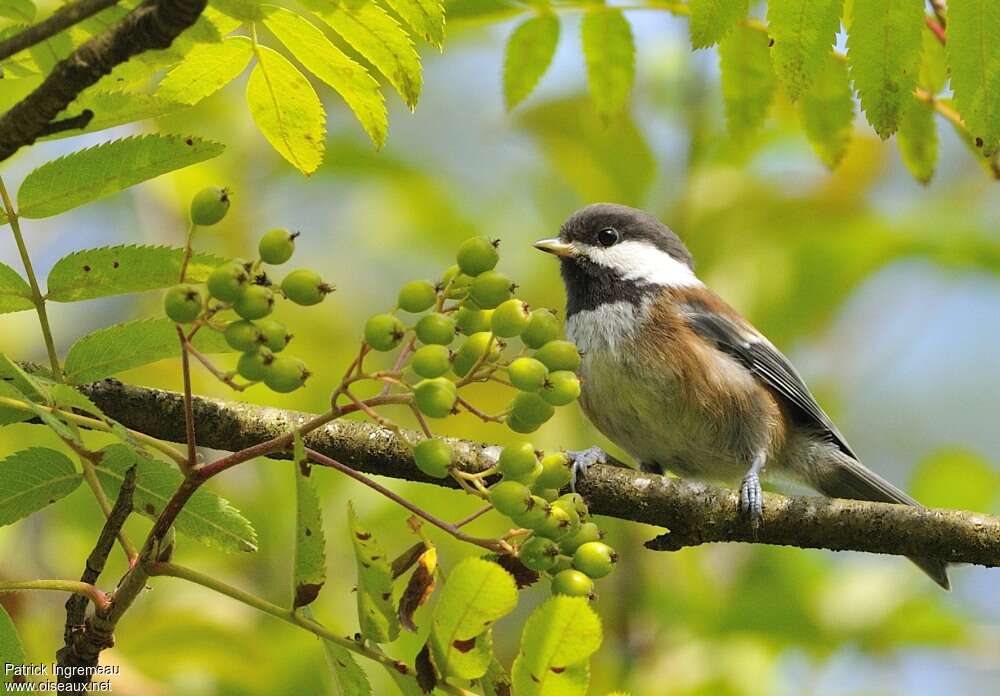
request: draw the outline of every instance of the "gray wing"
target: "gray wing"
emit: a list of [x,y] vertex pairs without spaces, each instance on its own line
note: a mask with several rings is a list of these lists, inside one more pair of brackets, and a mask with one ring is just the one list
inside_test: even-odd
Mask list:
[[765,338],[758,335],[748,336],[746,331],[731,319],[717,313],[688,305],[682,312],[690,327],[697,334],[742,364],[762,383],[782,397],[808,425],[813,427],[828,438],[850,457],[858,459],[845,439],[819,405],[800,376],[785,356]]

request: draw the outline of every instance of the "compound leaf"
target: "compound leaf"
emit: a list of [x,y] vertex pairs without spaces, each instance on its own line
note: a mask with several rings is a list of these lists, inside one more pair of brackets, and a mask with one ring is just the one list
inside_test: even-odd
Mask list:
[[849,81],[846,62],[828,51],[821,70],[810,88],[803,93],[797,104],[807,138],[820,159],[831,169],[837,166],[846,152],[852,134],[854,114],[854,100]]
[[557,46],[560,30],[560,22],[553,13],[545,13],[529,19],[518,25],[511,34],[506,47],[503,74],[503,83],[505,100],[508,109],[512,109],[530,95],[550,65]]
[[0,526],[8,525],[26,517],[74,491],[82,479],[69,458],[57,450],[41,447],[32,447],[12,453],[0,462]]
[[948,54],[951,70],[951,83],[957,105],[968,128],[985,155],[990,156],[1000,143],[1000,62],[996,49],[997,38],[1000,33],[1000,4],[994,0],[962,0],[948,3]]
[[690,14],[690,34],[692,47],[696,49],[709,47],[717,43],[747,14],[749,5],[748,0],[692,0],[688,3]]
[[583,50],[586,62],[589,92],[601,117],[606,120],[624,107],[632,87],[635,75],[635,48],[630,24],[620,10],[596,8],[585,13],[581,27]]
[[217,43],[197,43],[185,56],[182,62],[173,68],[158,85],[154,95],[162,100],[192,105],[213,94],[228,84],[243,72],[253,55],[253,47],[250,38],[235,35]]
[[776,85],[776,80],[771,64],[767,34],[741,24],[729,33],[719,46],[722,90],[728,129],[736,141],[742,141],[762,126],[772,102]]
[[771,50],[774,69],[789,96],[793,101],[806,91],[823,68],[824,60],[832,49],[838,29],[843,0],[769,0],[767,9],[768,31],[773,43]]

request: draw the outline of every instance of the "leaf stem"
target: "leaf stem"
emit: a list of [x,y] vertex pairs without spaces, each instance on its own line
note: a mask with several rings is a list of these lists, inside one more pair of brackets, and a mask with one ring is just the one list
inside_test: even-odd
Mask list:
[[2,178],[0,176],[0,195],[29,283],[32,295],[32,301],[35,306],[54,378],[59,382],[63,382],[64,378],[56,350],[46,310],[45,298],[40,290],[30,257],[21,232],[18,215],[10,198]]
[[108,595],[93,585],[88,583],[76,581],[49,579],[27,581],[0,581],[0,593],[9,592],[34,590],[59,591],[82,595],[92,600],[96,606],[105,610],[109,605]]
[[176,329],[180,343],[182,360],[181,365],[184,394],[184,410],[187,452],[186,465],[181,467],[182,471],[186,474],[197,465],[197,450],[193,409],[193,402],[189,353],[187,349],[189,344],[182,327],[178,325]]

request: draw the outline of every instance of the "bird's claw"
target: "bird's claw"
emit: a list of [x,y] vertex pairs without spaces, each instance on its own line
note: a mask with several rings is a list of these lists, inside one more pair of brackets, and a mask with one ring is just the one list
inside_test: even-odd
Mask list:
[[606,464],[608,456],[606,452],[599,447],[594,446],[582,451],[571,451],[567,453],[571,461],[571,471],[570,488],[574,493],[577,480],[579,475],[585,474],[590,467],[597,463]]
[[763,520],[763,494],[758,473],[750,472],[744,478],[741,484],[739,494],[739,506],[740,512],[749,516],[751,529],[755,532],[761,527]]

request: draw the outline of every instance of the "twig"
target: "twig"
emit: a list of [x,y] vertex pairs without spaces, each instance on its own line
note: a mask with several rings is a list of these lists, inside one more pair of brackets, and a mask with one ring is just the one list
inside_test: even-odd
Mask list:
[[[73,441],[64,439],[65,444],[71,448],[80,458],[84,479],[94,496],[106,519],[110,520],[113,513],[113,507],[98,479],[96,473],[96,467],[99,463],[100,458],[98,454],[90,451]],[[130,565],[135,563],[138,553],[123,530],[119,528],[117,532],[117,537]]]
[[192,392],[190,364],[188,346],[190,345],[181,326],[177,325],[176,329],[180,343],[182,360],[182,372],[184,395],[184,408],[186,431],[186,439],[187,451],[186,466],[181,467],[185,474],[197,465],[197,449],[192,402]]
[[106,594],[91,584],[77,581],[57,580],[45,580],[17,581],[0,581],[0,593],[20,591],[38,590],[77,593],[91,600],[99,607],[108,607],[108,598]]
[[243,384],[235,382],[230,374],[224,372],[217,368],[211,360],[197,349],[182,335],[182,354],[188,353],[194,357],[214,376],[220,381],[236,391],[245,391],[251,384]]
[[116,4],[119,0],[80,0],[79,2],[68,4],[60,8],[49,17],[0,43],[0,60],[4,60],[20,51],[39,43],[103,10]]

